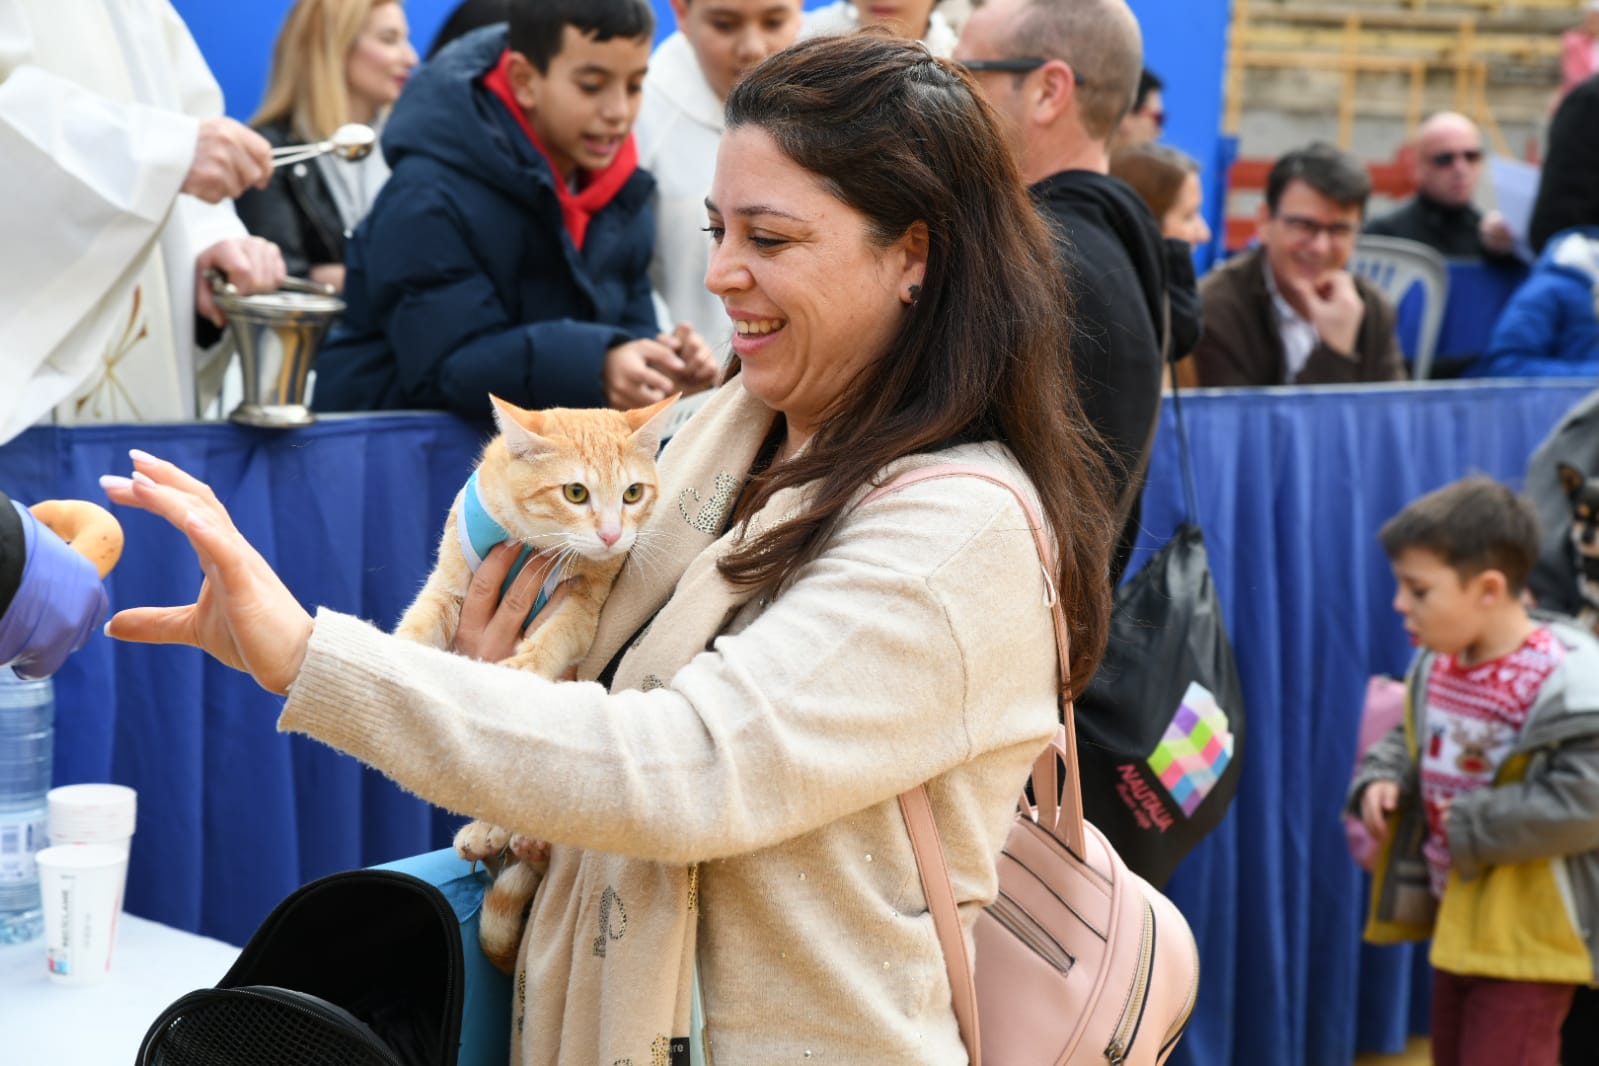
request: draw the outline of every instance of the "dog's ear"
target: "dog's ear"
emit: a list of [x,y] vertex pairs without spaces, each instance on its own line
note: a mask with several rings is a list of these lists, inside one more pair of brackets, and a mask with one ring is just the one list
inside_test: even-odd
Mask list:
[[1562,489],[1573,500],[1586,479],[1582,472],[1570,465],[1562,462],[1557,465],[1557,476]]

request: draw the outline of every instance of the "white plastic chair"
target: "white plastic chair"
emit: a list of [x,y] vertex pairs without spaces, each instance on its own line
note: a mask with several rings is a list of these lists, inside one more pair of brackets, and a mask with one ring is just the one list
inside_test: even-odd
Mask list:
[[1435,355],[1449,288],[1448,263],[1438,251],[1420,242],[1387,236],[1363,235],[1358,238],[1349,266],[1351,271],[1373,283],[1396,308],[1413,286],[1420,285],[1423,293],[1423,307],[1419,334],[1412,358],[1412,377],[1418,381],[1428,378]]

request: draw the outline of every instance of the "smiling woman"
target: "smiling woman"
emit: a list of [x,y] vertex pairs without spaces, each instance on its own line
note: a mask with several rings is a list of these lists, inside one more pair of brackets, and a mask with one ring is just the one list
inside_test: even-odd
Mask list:
[[[275,146],[325,140],[340,126],[350,122],[379,127],[417,64],[417,55],[410,43],[406,15],[399,0],[298,0],[287,16],[277,39],[266,97],[251,123]],[[390,172],[380,149],[353,163],[329,155],[280,168],[266,190],[249,190],[236,201],[239,216],[251,233],[271,240],[281,248],[289,274],[344,287],[345,239],[370,209]]]
[[[847,1061],[899,1066],[965,1061],[945,969],[897,796],[927,782],[966,931],[997,890],[996,860],[1030,766],[1057,728],[1062,669],[1075,684],[1091,674],[1106,638],[1111,499],[1067,373],[1065,303],[1048,236],[970,79],[911,43],[866,34],[806,41],[765,61],[734,87],[710,199],[714,245],[709,281],[737,325],[735,375],[670,442],[660,461],[661,502],[638,534],[652,549],[622,569],[575,682],[551,682],[499,665],[508,645],[458,637],[454,655],[396,640],[353,618],[301,609],[208,489],[169,463],[136,453],[134,477],[105,480],[113,500],[159,513],[188,533],[208,577],[195,605],[122,611],[109,628],[120,639],[193,643],[289,697],[279,727],[312,735],[367,762],[433,802],[553,843],[521,945],[512,1057],[525,1064],[659,1061],[714,1044],[720,1062]],[[1037,501],[1058,556],[1042,573],[1027,514],[1011,491],[973,476],[923,480],[879,500],[870,490],[920,466],[973,465]],[[498,577],[486,561],[462,611],[503,616],[517,633],[533,599],[516,584],[496,608]],[[1060,664],[1048,600],[1058,595],[1071,635],[1070,663]]]

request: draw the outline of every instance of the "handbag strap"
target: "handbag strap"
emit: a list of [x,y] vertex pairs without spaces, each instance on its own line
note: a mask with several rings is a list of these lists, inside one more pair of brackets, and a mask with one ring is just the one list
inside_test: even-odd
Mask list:
[[[954,477],[969,477],[984,480],[1011,492],[1026,515],[1046,582],[1046,601],[1051,611],[1059,664],[1062,725],[1034,764],[1033,779],[1037,810],[1027,807],[1024,793],[1021,806],[1044,827],[1064,838],[1067,845],[1078,857],[1086,856],[1083,810],[1078,777],[1074,714],[1067,671],[1069,660],[1066,622],[1049,563],[1055,556],[1034,503],[1014,483],[989,468],[967,464],[937,464],[906,472],[866,495],[863,505],[922,482]],[[980,1066],[980,1043],[973,964],[968,955],[947,862],[925,783],[898,796],[930,913],[945,958],[954,1010],[971,1065]],[[1057,765],[1063,758],[1069,774],[1062,786]]]
[[1186,511],[1186,520],[1197,527],[1200,523],[1197,499],[1196,481],[1188,438],[1183,418],[1180,395],[1182,390],[1173,375],[1171,394],[1179,456],[1179,464]]

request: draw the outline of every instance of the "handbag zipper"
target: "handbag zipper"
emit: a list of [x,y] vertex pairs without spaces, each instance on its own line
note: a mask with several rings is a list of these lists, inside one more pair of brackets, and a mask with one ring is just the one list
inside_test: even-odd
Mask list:
[[1063,975],[1068,974],[1076,960],[1029,914],[1015,901],[1001,892],[993,903],[988,907],[988,911],[1001,925],[1042,959]]
[[1199,982],[1199,973],[1196,965],[1193,979],[1183,1008],[1170,1029],[1157,1057],[1157,1061],[1161,1061],[1170,1051],[1181,1037],[1196,1005]]
[[1111,1066],[1123,1066],[1139,1027],[1147,1001],[1148,985],[1154,950],[1154,916],[1148,901],[1143,899],[1142,923],[1138,965],[1135,972],[1133,985],[1113,1037],[1103,1053]]

